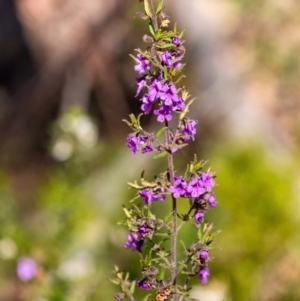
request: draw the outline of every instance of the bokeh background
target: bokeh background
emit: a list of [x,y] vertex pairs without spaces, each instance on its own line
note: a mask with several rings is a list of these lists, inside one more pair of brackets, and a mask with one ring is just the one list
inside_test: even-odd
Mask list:
[[[138,178],[144,168],[149,176],[163,164],[162,159],[154,160],[148,155],[133,157],[125,145],[128,128],[121,120],[131,112],[138,113],[138,104],[134,96],[135,92],[133,62],[128,55],[134,48],[145,47],[141,37],[147,30],[147,24],[136,17],[136,12],[143,9],[137,0],[42,0],[0,0],[0,301],[24,301],[111,300],[118,289],[108,281],[115,264],[131,271],[134,277],[141,278],[137,254],[124,249],[127,233],[117,222],[123,218],[121,206],[131,198],[133,192],[127,189],[126,181]],[[238,301],[249,300],[272,301],[300,301],[300,295],[300,175],[299,171],[300,139],[300,6],[297,0],[165,0],[165,10],[180,29],[186,29],[185,84],[197,99],[191,112],[193,118],[199,119],[197,141],[177,156],[183,167],[187,162],[187,157],[197,152],[199,158],[207,159],[218,175],[216,192],[219,204],[207,217],[221,232],[216,241],[209,284],[205,288],[194,282],[193,296],[205,301]],[[16,268],[18,261],[24,257],[34,258],[38,268],[35,278],[26,282],[17,277]],[[150,131],[155,129],[155,117],[144,118],[144,124]],[[186,230],[181,235],[191,241],[191,233]],[[163,211],[169,211],[167,202]]]

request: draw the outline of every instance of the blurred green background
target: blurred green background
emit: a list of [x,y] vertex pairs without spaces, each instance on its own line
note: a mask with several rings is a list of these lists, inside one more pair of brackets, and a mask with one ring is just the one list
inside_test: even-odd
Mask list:
[[[123,248],[128,232],[116,223],[123,218],[122,207],[132,196],[132,191],[127,189],[126,182],[137,179],[144,168],[149,177],[164,164],[163,159],[154,160],[148,155],[132,155],[125,146],[126,136],[129,130],[121,120],[131,112],[139,113],[138,103],[134,97],[135,91],[133,62],[128,55],[138,47],[144,47],[141,37],[147,30],[147,24],[134,15],[143,5],[133,0],[67,0],[63,1],[55,0],[1,0],[0,8],[0,301],[63,301],[72,300],[99,301],[112,299],[118,288],[108,281],[115,264],[131,271],[134,278],[141,279],[138,255]],[[219,205],[206,216],[222,232],[218,235],[213,253],[210,282],[204,288],[194,281],[193,296],[205,301],[238,301],[249,300],[272,301],[300,301],[300,261],[299,208],[300,176],[299,172],[300,96],[299,76],[300,72],[300,7],[297,0],[188,0],[169,1],[164,4],[172,22],[177,21],[180,29],[186,28],[186,85],[197,99],[191,112],[193,118],[199,119],[197,141],[177,156],[178,166],[184,167],[195,151],[199,158],[206,159],[217,173],[216,195]],[[16,274],[17,261],[24,256],[35,260],[38,266],[36,277],[28,282],[21,281]],[[155,118],[146,116],[143,123],[151,132],[156,129]],[[187,229],[182,231],[181,237],[193,241],[192,233]],[[163,207],[166,213],[169,205],[166,201]]]

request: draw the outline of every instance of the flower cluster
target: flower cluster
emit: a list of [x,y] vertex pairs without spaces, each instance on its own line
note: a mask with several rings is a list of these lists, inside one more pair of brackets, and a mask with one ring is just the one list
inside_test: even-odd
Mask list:
[[130,249],[133,251],[137,251],[141,253],[142,251],[142,247],[145,241],[148,237],[151,237],[154,231],[155,225],[154,221],[148,218],[144,219],[140,219],[134,223],[137,225],[137,226],[135,230],[130,231],[127,238],[127,242],[125,244],[125,248]]
[[200,224],[204,217],[204,213],[207,209],[209,205],[210,208],[215,208],[217,204],[215,197],[212,190],[215,184],[213,177],[207,172],[197,172],[191,176],[187,182],[182,176],[175,177],[174,184],[168,189],[174,198],[187,198],[192,200],[193,204],[193,209],[195,209],[194,215],[194,219],[196,224]]
[[[144,51],[137,49],[137,56],[132,56],[136,63],[134,68],[138,75],[135,81],[137,86],[136,96],[139,101],[141,114],[137,116],[130,114],[130,121],[124,120],[133,131],[127,136],[127,146],[133,154],[155,152],[158,159],[167,156],[167,166],[159,175],[155,175],[154,180],[149,182],[144,179],[144,171],[141,176],[140,182],[128,183],[131,188],[136,189],[136,194],[132,202],[138,200],[130,210],[124,209],[127,218],[124,223],[130,229],[124,248],[139,252],[141,260],[143,277],[136,282],[137,287],[143,290],[156,290],[156,299],[160,301],[166,301],[172,293],[175,301],[180,294],[182,300],[188,300],[188,286],[191,276],[197,276],[203,285],[207,283],[209,278],[209,271],[208,264],[210,260],[209,254],[215,233],[211,233],[213,227],[205,222],[205,214],[209,208],[214,209],[217,204],[213,189],[215,185],[215,176],[210,170],[204,171],[204,162],[198,161],[196,157],[188,165],[183,176],[175,169],[173,157],[177,151],[195,140],[196,134],[197,120],[188,117],[189,108],[193,101],[183,86],[177,86],[182,77],[178,76],[184,66],[182,62],[185,51],[182,38],[183,32],[178,33],[175,25],[173,32],[161,30],[168,24],[168,16],[162,12],[163,4],[162,0],[155,11],[151,0],[144,0],[145,13],[140,15],[149,21],[149,26],[152,37],[145,35],[142,40],[147,43],[152,43]],[[189,248],[185,249],[186,259],[179,265],[176,258],[176,238],[180,228],[187,222],[192,222],[195,226],[198,236],[197,241]],[[153,114],[161,127],[156,133],[149,133],[142,127],[140,122],[141,116]],[[151,212],[152,207],[168,199],[172,200],[172,211],[162,220]],[[180,213],[177,204],[189,200],[190,205],[187,213]],[[176,277],[181,273],[188,276],[183,285],[178,284]],[[116,283],[123,285],[129,281],[123,279],[118,269]],[[169,270],[170,279],[166,282],[163,278],[166,270]],[[166,249],[165,241],[170,240],[170,250]],[[170,127],[170,121],[178,126]],[[160,28],[158,24],[158,17],[161,21]],[[123,290],[127,295],[129,290]],[[164,133],[164,140],[160,137]],[[179,219],[183,221],[177,225]],[[158,236],[163,237],[159,241]]]

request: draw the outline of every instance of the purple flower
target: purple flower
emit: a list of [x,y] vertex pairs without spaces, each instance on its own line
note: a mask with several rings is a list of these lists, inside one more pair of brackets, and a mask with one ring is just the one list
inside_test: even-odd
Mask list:
[[135,135],[129,134],[127,137],[127,148],[128,146],[131,150],[133,154],[137,154],[136,153],[138,150],[138,144],[139,140],[138,139]]
[[209,192],[213,191],[212,190],[212,188],[215,184],[215,181],[214,180],[209,173],[202,173],[201,176],[200,180],[203,187]]
[[167,51],[165,52],[160,56],[162,64],[163,65],[169,68],[172,67],[172,56],[171,52]]
[[204,217],[204,213],[199,211],[200,212],[196,212],[194,215],[194,219],[196,224],[200,224],[202,220]]
[[140,146],[142,150],[142,153],[152,152],[153,150],[153,146],[152,148],[151,142],[147,137],[141,134],[139,135],[133,134],[129,134],[127,137],[127,145],[131,150],[133,154],[136,154],[139,149]]
[[193,141],[194,140],[196,132],[196,126],[197,122],[194,120],[189,120],[184,122],[184,128],[182,130],[182,134],[183,134],[186,141],[190,140],[191,137]]
[[24,257],[19,259],[16,270],[18,278],[25,282],[29,281],[35,277],[37,272],[37,266],[36,262],[32,259],[27,257]]
[[161,94],[161,99],[164,100],[164,105],[169,106],[173,106],[173,103],[177,103],[178,99],[177,90],[176,92],[176,88],[174,85],[170,85],[166,84],[163,86],[163,90]]
[[138,229],[138,236],[140,239],[144,238],[147,234],[148,233],[147,228],[146,226],[140,226]]
[[166,199],[166,195],[163,193],[167,192],[167,189],[162,187],[160,188],[155,190],[154,194],[153,195],[152,201],[155,202],[160,201],[164,201]]
[[173,38],[173,43],[175,46],[179,46],[182,42],[180,38],[176,36]]
[[205,264],[203,263],[207,262],[208,258],[209,258],[209,254],[207,250],[202,250],[201,252],[200,250],[199,259],[201,264]]
[[174,58],[173,63],[173,68],[176,69],[182,66],[181,59],[182,59],[182,55],[179,53],[177,53]]
[[142,110],[146,115],[149,114],[152,108],[153,101],[151,101],[148,95],[144,95],[142,99],[142,103],[143,103],[141,107]]
[[140,54],[137,54],[137,56],[138,64],[134,67],[135,71],[136,71],[140,74],[142,74],[146,72],[148,69],[149,71],[151,66],[149,61],[144,57]]
[[205,268],[201,268],[200,273],[199,271],[198,277],[202,284],[203,285],[205,285],[208,281],[209,275],[209,271],[208,267],[203,267]]
[[183,111],[185,107],[185,106],[184,102],[182,98],[178,97],[175,101],[174,99],[173,106],[173,111]]
[[146,84],[146,80],[142,77],[143,78],[137,78],[136,80],[137,86],[138,84],[137,92],[135,96],[136,97],[137,97],[143,88],[143,86],[144,88]]
[[148,91],[148,96],[150,101],[152,102],[160,98],[161,92],[163,88],[163,84],[159,80],[155,79],[152,83]]
[[169,189],[170,193],[172,194],[174,198],[178,198],[185,195],[186,193],[187,184],[183,179],[182,177],[176,177],[175,176],[174,183]]
[[139,240],[137,239],[137,235],[134,233],[131,232],[128,234],[127,241],[125,244],[125,248],[130,249],[133,251],[143,252],[141,250],[141,248],[144,242],[144,240]]
[[137,286],[141,289],[146,290],[150,290],[150,285],[147,283],[145,278],[139,281],[137,281]]
[[197,178],[194,178],[189,184],[187,188],[187,192],[189,193],[192,198],[196,198],[205,192],[205,190],[202,186],[202,182]]
[[163,194],[162,193],[166,192],[166,190],[165,188],[161,188],[157,189],[154,191],[150,189],[146,188],[139,191],[139,195],[143,198],[144,198],[144,203],[147,205],[151,203],[151,202],[164,201],[166,198],[167,197]]
[[215,201],[215,197],[213,193],[210,193],[206,198],[208,203],[211,208],[215,208],[217,204],[216,199]]
[[166,121],[170,121],[172,118],[172,109],[168,106],[162,105],[158,110],[154,110],[154,114],[158,116],[157,119],[157,121],[162,123]]
[[144,197],[144,202],[146,205],[150,204],[153,198],[153,195],[152,190],[148,189],[144,189],[140,191],[139,190],[139,194],[143,199]]

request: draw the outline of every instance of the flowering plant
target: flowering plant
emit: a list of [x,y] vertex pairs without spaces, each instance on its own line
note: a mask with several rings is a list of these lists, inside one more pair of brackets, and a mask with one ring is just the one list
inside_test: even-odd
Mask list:
[[[129,280],[129,274],[121,271],[115,266],[115,277],[112,282],[121,286],[122,292],[116,294],[115,299],[121,300],[128,297],[131,301],[135,301],[134,292],[136,287],[151,292],[145,297],[146,301],[154,292],[157,300],[163,301],[171,298],[175,301],[191,300],[189,293],[189,282],[192,277],[198,277],[203,285],[207,283],[209,278],[209,267],[211,246],[216,232],[212,233],[212,225],[205,222],[205,214],[207,210],[217,205],[213,191],[215,184],[215,176],[210,170],[204,171],[204,161],[198,161],[196,156],[188,165],[183,175],[179,175],[175,169],[173,159],[178,150],[186,146],[190,141],[195,139],[197,121],[187,116],[190,106],[194,101],[184,87],[178,85],[182,78],[180,74],[184,66],[182,62],[185,52],[183,37],[183,32],[177,32],[176,24],[172,31],[164,30],[170,23],[169,18],[163,11],[163,0],[155,10],[152,0],[144,0],[144,13],[138,13],[141,17],[149,22],[150,35],[144,35],[143,40],[149,45],[146,50],[136,49],[137,55],[131,57],[136,61],[135,70],[139,75],[136,79],[137,89],[136,97],[139,97],[142,113],[138,117],[131,113],[129,121],[125,121],[132,131],[127,138],[127,145],[134,154],[155,152],[155,158],[167,157],[168,167],[152,180],[145,180],[143,171],[140,181],[130,182],[129,186],[137,191],[130,208],[123,207],[126,217],[123,224],[130,228],[125,248],[140,253],[141,263],[141,278],[137,280]],[[184,259],[179,261],[177,257],[177,237],[182,226],[189,222],[195,223],[198,235],[197,240],[187,247],[183,242]],[[149,133],[141,126],[140,118],[152,112],[156,115],[157,122],[163,126],[155,133]],[[156,203],[165,201],[171,199],[171,213],[163,219],[156,216],[151,212],[151,207]],[[181,199],[189,201],[189,210],[185,213],[179,213],[177,209],[177,203]],[[164,248],[166,240],[170,240],[170,251]],[[175,130],[170,125],[170,120],[177,123]],[[179,283],[179,274],[183,276],[183,283]],[[160,138],[164,132],[164,139]]]

